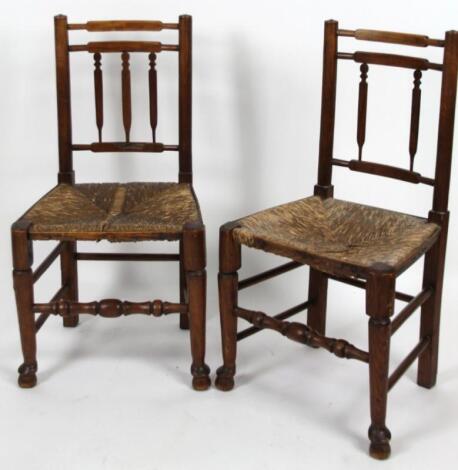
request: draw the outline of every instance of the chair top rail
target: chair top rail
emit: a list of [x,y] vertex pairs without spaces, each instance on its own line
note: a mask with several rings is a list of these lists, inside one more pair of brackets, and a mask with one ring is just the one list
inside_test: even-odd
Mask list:
[[340,36],[353,37],[358,40],[372,41],[397,44],[420,47],[434,46],[437,47],[444,47],[446,41],[439,39],[429,38],[428,36],[424,35],[402,33],[385,31],[362,29],[350,30],[342,29],[338,29],[337,34]]
[[85,23],[74,23],[68,24],[68,30],[85,30],[89,32],[120,31],[161,31],[165,29],[176,30],[180,27],[177,23],[164,23],[161,21],[126,20],[107,20],[105,21],[89,21]]
[[443,71],[443,64],[435,63],[423,58],[393,54],[359,51],[353,53],[343,52],[337,52],[337,58],[341,59],[352,60],[358,63],[362,63],[397,67],[406,68],[417,70],[432,70]]

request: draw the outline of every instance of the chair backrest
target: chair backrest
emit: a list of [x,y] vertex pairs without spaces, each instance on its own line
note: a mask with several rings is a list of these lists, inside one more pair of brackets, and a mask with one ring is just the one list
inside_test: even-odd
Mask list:
[[[73,159],[72,155],[73,151],[112,152],[152,152],[179,151],[179,182],[192,183],[192,22],[191,15],[180,15],[178,23],[164,23],[160,21],[90,21],[86,23],[68,24],[66,16],[59,15],[54,18],[55,22],[55,40],[58,118],[59,154],[59,183],[74,183]],[[69,54],[76,52],[89,52],[94,56],[95,123],[98,130],[98,141],[87,144],[75,144],[72,140],[71,101],[70,92],[70,67]],[[165,51],[171,51],[178,54],[179,78],[178,100],[179,104],[179,141],[177,145],[166,145],[156,141],[157,113],[157,89],[156,54]],[[103,103],[103,88],[102,57],[104,53],[120,53],[122,97],[122,114],[125,136],[124,141],[114,142],[103,142],[102,133],[104,120]],[[131,82],[129,64],[130,53],[147,53],[149,62],[149,96],[150,122],[152,137],[150,142],[130,142],[131,120]],[[102,41],[73,45],[69,44],[69,31],[78,30],[85,30],[89,32],[118,31],[161,31],[167,29],[178,30],[178,44],[166,44],[150,41]]]
[[[446,212],[448,205],[457,81],[458,55],[458,31],[448,31],[445,35],[445,39],[434,39],[421,35],[359,29],[355,30],[339,29],[336,21],[330,20],[325,22],[322,101],[319,158],[318,183],[315,187],[315,194],[324,197],[331,197],[333,193],[332,180],[332,166],[343,166],[355,171],[392,178],[415,184],[426,184],[434,187],[433,212]],[[368,88],[367,81],[369,68],[371,64],[392,67],[399,67],[413,70],[413,82],[409,148],[410,161],[406,169],[378,163],[363,161],[363,148],[365,140],[367,99]],[[358,154],[357,158],[350,160],[334,158],[333,148],[336,94],[337,60],[351,60],[360,64],[361,78],[359,89],[357,120],[357,138]],[[417,149],[421,96],[421,79],[423,71],[427,70],[442,73],[438,137],[434,179],[424,176],[414,170],[414,162]],[[338,36],[352,37],[358,40],[371,41],[421,47],[433,46],[444,48],[443,63],[434,63],[422,58],[401,55],[359,51],[352,53],[338,51]]]

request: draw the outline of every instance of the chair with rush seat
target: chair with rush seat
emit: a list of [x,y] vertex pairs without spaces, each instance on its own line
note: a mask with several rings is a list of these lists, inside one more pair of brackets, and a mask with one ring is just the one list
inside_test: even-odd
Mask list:
[[[322,347],[339,357],[356,359],[369,364],[371,424],[369,428],[370,454],[382,460],[390,455],[390,432],[385,423],[388,392],[412,363],[418,358],[418,384],[429,389],[436,383],[439,336],[439,324],[449,212],[448,203],[457,80],[458,48],[458,31],[447,31],[444,40],[418,35],[367,30],[342,30],[335,21],[327,21],[325,25],[321,123],[318,177],[313,196],[266,210],[221,226],[220,235],[220,258],[219,289],[224,365],[217,370],[216,387],[226,391],[233,388],[236,369],[236,342],[264,329],[272,329],[295,341],[315,347]],[[410,160],[404,168],[366,161],[362,154],[365,137],[369,65],[376,73],[378,66],[399,67],[413,70],[409,150]],[[353,171],[393,178],[405,182],[432,186],[434,192],[432,207],[427,219],[340,200],[333,198],[332,166],[346,167]],[[369,351],[364,351],[343,340],[325,336],[327,289],[329,278],[366,290],[366,313],[369,317]],[[238,291],[303,265],[310,265],[309,291],[308,300],[273,317],[261,312],[244,308],[238,304]],[[360,64],[361,80],[359,86],[357,129],[358,156],[350,161],[333,157],[337,64],[338,60],[350,60]],[[420,79],[426,69],[442,75],[437,153],[434,178],[426,177],[413,169],[417,147],[421,98]],[[338,39],[341,35],[361,40],[423,47],[431,46],[443,48],[443,63],[435,63],[416,57],[370,52],[338,52]],[[420,341],[395,370],[389,375],[389,357],[390,337],[421,306]],[[270,252],[290,259],[287,263],[239,282],[237,272],[241,266],[241,245]],[[396,278],[425,254],[422,292],[414,296],[395,291]],[[307,324],[285,321],[289,316],[308,309]],[[393,319],[395,298],[408,303]],[[250,328],[237,332],[238,317],[252,324]]]
[[[192,108],[192,21],[189,15],[180,16],[178,23],[163,23],[159,21],[92,21],[82,24],[68,24],[66,16],[55,16],[55,35],[59,145],[59,170],[57,186],[44,196],[12,226],[13,257],[14,269],[13,274],[24,362],[19,369],[19,386],[26,388],[33,387],[37,382],[36,334],[50,315],[61,315],[65,327],[77,327],[79,314],[89,314],[113,318],[121,315],[142,314],[158,316],[176,313],[180,314],[180,328],[190,329],[193,385],[195,390],[206,390],[210,384],[208,366],[204,363],[205,347],[206,266],[205,251],[205,230],[192,184],[191,128]],[[130,302],[113,299],[107,299],[95,302],[80,302],[78,298],[77,264],[79,260],[179,261],[179,302],[173,303],[160,301]],[[75,184],[72,157],[73,151],[110,152],[178,152],[179,164],[178,182],[155,182]],[[89,144],[75,144],[72,140],[69,53],[90,52],[94,59],[95,114],[99,141]],[[179,145],[166,145],[156,141],[157,115],[157,91],[156,54],[169,50],[177,54],[179,71]],[[125,137],[124,142],[106,142],[101,138],[104,120],[102,58],[103,53],[119,53],[121,62],[122,114]],[[152,138],[147,142],[130,142],[131,117],[130,53],[149,53],[149,103]],[[85,253],[77,251],[77,240],[124,242],[151,240],[179,241],[179,254],[135,254]],[[179,38],[178,45],[147,41],[103,41],[69,46],[68,31],[85,30],[90,32],[117,31],[161,31],[165,29],[177,30]],[[62,285],[49,303],[35,303],[33,285],[59,255],[61,260]],[[48,257],[32,272],[33,257],[32,244],[36,240],[57,240],[58,244]],[[40,315],[35,321],[35,313]]]

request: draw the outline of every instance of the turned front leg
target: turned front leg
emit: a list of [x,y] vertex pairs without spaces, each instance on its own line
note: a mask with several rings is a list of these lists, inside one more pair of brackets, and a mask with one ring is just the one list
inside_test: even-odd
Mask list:
[[202,225],[187,225],[184,230],[183,237],[184,267],[186,275],[186,281],[188,297],[188,310],[192,360],[191,372],[193,376],[193,388],[200,391],[208,389],[210,385],[209,372],[211,371],[205,361],[206,296],[206,281],[205,230]]
[[237,271],[241,265],[241,248],[239,243],[234,240],[233,234],[234,224],[228,224],[220,228],[220,270],[218,278],[220,315],[222,341],[223,359],[223,365],[217,371],[217,376],[215,384],[218,389],[223,391],[227,391],[232,389],[234,385],[234,377],[236,370],[237,328],[237,317],[235,314],[235,307],[237,306],[238,288],[238,278]]
[[390,342],[391,332],[391,324],[390,317],[394,312],[395,289],[395,277],[382,271],[373,275],[368,279],[366,295],[366,312],[370,316],[369,325],[369,367],[370,389],[370,405],[371,423],[368,433],[370,441],[370,455],[377,459],[387,459],[391,451],[390,444],[391,434],[386,425]]
[[21,221],[14,224],[12,230],[13,266],[14,266],[13,277],[22,350],[24,361],[18,370],[19,374],[18,383],[21,388],[31,388],[35,386],[37,381],[36,372],[37,372],[36,349],[36,331],[33,307],[34,302],[32,269],[33,259],[32,243],[28,238],[28,232],[29,224]]

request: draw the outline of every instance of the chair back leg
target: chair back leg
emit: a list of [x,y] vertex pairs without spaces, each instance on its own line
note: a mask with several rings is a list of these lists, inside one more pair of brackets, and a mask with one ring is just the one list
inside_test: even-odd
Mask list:
[[[63,300],[78,301],[78,277],[77,273],[76,246],[76,241],[66,241],[62,242],[61,255],[61,271],[62,287],[66,286],[65,294]],[[79,314],[74,315],[70,315],[63,318],[63,327],[77,327],[79,320]]]

